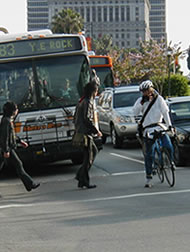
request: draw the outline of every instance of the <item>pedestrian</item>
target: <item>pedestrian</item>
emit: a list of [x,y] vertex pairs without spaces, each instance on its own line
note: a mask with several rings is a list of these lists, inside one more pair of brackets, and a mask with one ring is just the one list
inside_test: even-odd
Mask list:
[[102,135],[97,126],[95,120],[95,98],[98,92],[98,85],[96,81],[94,79],[85,86],[84,91],[84,95],[79,101],[78,105],[77,105],[74,119],[75,127],[75,134],[80,136],[81,135],[82,135],[83,141],[83,161],[82,165],[78,171],[76,175],[76,180],[78,180],[78,187],[81,188],[85,187],[89,189],[91,188],[95,188],[97,186],[95,185],[90,184],[89,171],[93,163],[95,158],[98,151],[98,150],[95,143],[94,142],[93,137],[96,136],[101,137]]
[[16,116],[18,112],[18,110],[17,106],[14,102],[10,101],[9,101],[4,104],[3,109],[3,116],[1,120],[0,129],[0,144],[2,160],[1,161],[1,167],[3,166],[4,162],[7,162],[7,164],[15,168],[17,173],[17,174],[23,183],[27,191],[32,191],[30,190],[35,189],[40,186],[40,183],[35,183],[32,178],[28,175],[24,169],[23,164],[16,152],[17,143],[20,143],[24,148],[28,148],[28,144],[24,141],[16,137],[14,129],[13,121]]
[[[172,130],[172,126],[169,114],[169,109],[165,101],[162,96],[158,94],[158,93],[153,87],[153,83],[149,80],[141,82],[139,88],[142,93],[142,97],[138,98],[133,107],[133,111],[135,116],[142,115],[141,123],[143,144],[145,145],[145,164],[146,180],[145,187],[152,187],[152,176],[153,170],[152,168],[153,164],[154,150],[155,146],[154,144],[155,142],[153,138],[155,130],[159,132],[159,131],[163,130],[163,118],[167,127]],[[168,135],[164,134],[162,138],[162,142],[168,149],[170,153],[171,158],[173,159],[173,147],[170,139]]]

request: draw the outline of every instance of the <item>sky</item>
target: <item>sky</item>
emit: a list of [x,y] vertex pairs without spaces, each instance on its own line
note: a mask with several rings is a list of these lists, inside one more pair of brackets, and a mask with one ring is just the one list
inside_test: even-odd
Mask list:
[[[190,45],[190,38],[188,26],[189,25],[188,21],[188,17],[190,13],[190,0],[166,0],[166,20],[167,28],[168,42],[172,40],[172,45],[177,44],[181,42],[181,46],[182,50],[188,49]],[[4,27],[11,33],[18,33],[23,32],[27,30],[27,0],[1,0],[0,17],[0,27]],[[186,76],[189,72],[187,66],[186,59],[179,61],[180,65],[181,63],[181,68]]]

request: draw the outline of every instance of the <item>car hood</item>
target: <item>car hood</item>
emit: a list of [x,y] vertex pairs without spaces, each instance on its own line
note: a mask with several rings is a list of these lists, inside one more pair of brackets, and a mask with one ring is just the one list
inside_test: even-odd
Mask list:
[[185,132],[190,134],[190,123],[188,122],[180,122],[178,123],[174,123],[174,126],[179,129],[180,129]]
[[120,108],[116,108],[115,111],[120,114],[124,116],[134,116],[133,109],[133,107],[124,107]]

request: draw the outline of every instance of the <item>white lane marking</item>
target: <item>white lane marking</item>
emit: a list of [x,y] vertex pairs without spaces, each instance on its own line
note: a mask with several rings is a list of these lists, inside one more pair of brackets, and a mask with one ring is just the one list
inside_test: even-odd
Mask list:
[[156,192],[144,193],[140,193],[127,195],[117,196],[102,198],[91,199],[83,200],[81,201],[84,202],[92,202],[99,201],[114,200],[123,199],[139,197],[154,196],[164,195],[171,194],[186,193],[190,193],[190,189],[184,189],[186,190],[170,191]]
[[125,159],[139,163],[144,164],[144,161],[139,160],[125,156],[119,154],[113,153],[111,153],[109,154],[115,156]]
[[0,206],[0,209],[11,208],[25,207],[28,207],[35,206],[35,204],[10,204],[6,205]]
[[155,196],[166,195],[171,194],[190,193],[190,189],[185,189],[183,190],[168,191],[158,192],[152,192],[132,194],[119,196],[106,197],[100,198],[90,199],[71,201],[67,201],[49,202],[43,203],[25,204],[11,204],[0,206],[0,209],[11,208],[17,208],[32,207],[36,207],[40,206],[40,207],[49,205],[48,206],[52,205],[53,206],[57,205],[61,205],[70,203],[73,204],[85,202],[93,202],[102,201],[115,200],[119,200],[123,199],[140,197]]
[[[144,166],[144,161],[139,160],[125,156],[115,153],[111,153],[109,154],[115,156],[132,161],[143,164]],[[132,172],[128,172],[112,173],[111,175],[115,176],[124,175],[136,174],[141,173],[145,173],[142,171],[136,171]],[[180,170],[185,169],[185,167],[176,167],[176,170]]]
[[129,172],[121,172],[115,173],[111,173],[112,176],[118,176],[127,175],[140,174],[145,173],[145,171],[133,171]]

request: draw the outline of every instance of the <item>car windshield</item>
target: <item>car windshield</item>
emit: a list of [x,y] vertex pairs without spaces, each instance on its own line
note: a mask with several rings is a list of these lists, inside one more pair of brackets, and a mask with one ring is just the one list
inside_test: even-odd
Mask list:
[[171,117],[173,122],[177,122],[185,120],[190,120],[190,101],[186,102],[175,103],[170,105],[170,109]]
[[7,100],[11,100],[17,103],[20,111],[29,111],[47,108],[66,107],[71,106],[76,104],[83,91],[83,86],[90,80],[90,70],[89,65],[85,56],[76,56],[52,57],[46,58],[27,60],[16,62],[6,63],[2,63],[0,69],[0,113],[2,113],[2,106]]
[[136,92],[131,92],[119,93],[115,94],[114,97],[113,106],[114,108],[127,107],[133,106],[136,101],[141,95],[142,94],[138,91],[134,91]]

